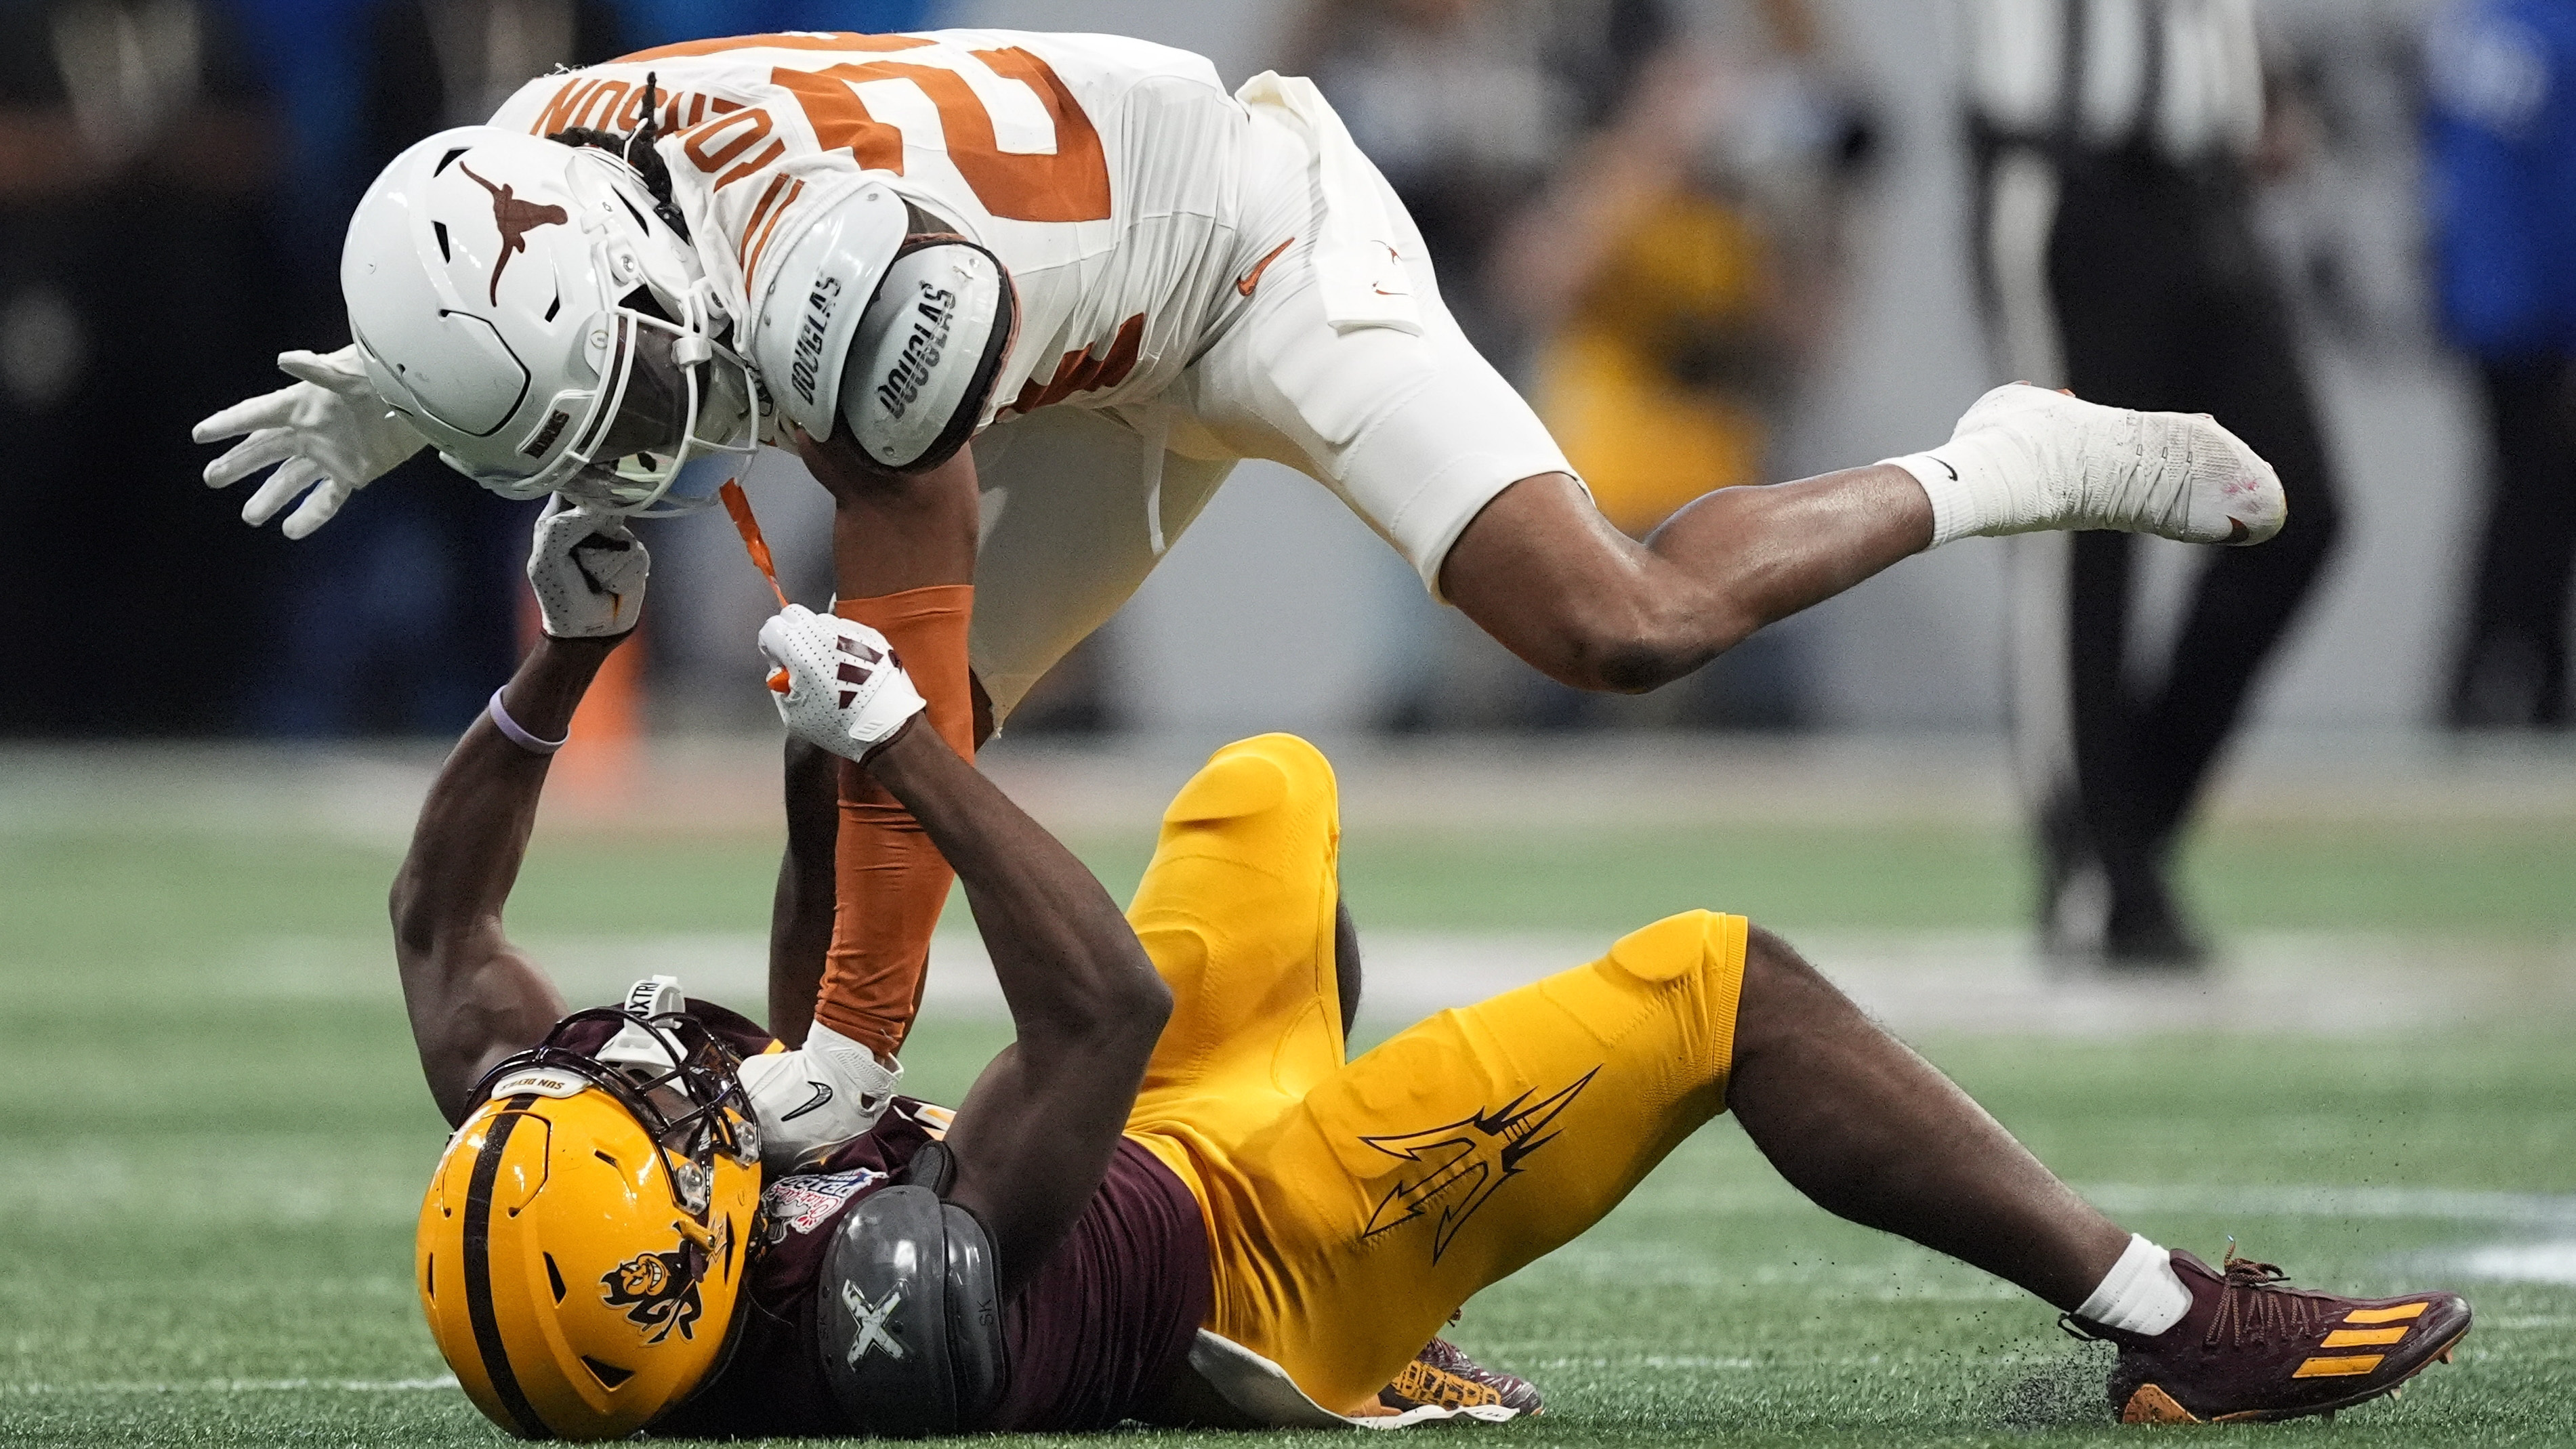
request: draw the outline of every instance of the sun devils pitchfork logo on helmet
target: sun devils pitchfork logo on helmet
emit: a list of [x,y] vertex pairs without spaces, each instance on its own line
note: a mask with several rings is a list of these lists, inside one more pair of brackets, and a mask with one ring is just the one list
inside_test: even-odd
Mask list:
[[737,1306],[760,1199],[757,1133],[729,1051],[690,1017],[602,1009],[567,1016],[539,1047],[501,1062],[477,1089],[478,1103],[450,1142],[422,1205],[416,1245],[416,1284],[435,1340],[471,1400],[499,1425],[525,1438],[601,1439],[628,1436],[689,1396],[720,1363]]
[[746,453],[755,445],[757,388],[748,365],[722,342],[730,329],[689,245],[641,175],[614,152],[474,125],[438,133],[406,150],[377,178],[351,218],[340,275],[352,329],[378,395],[428,437],[451,466],[504,497],[533,498],[552,492],[628,512],[704,505],[679,481],[684,462],[711,453]]

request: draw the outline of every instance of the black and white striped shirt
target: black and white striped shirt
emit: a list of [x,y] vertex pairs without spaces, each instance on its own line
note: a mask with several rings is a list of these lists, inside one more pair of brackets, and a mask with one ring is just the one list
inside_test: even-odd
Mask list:
[[2260,134],[2263,112],[2263,85],[2252,0],[1958,0],[1966,20],[1965,100],[1970,115],[1991,140],[2067,153],[2105,153],[2142,145],[2168,161],[2184,166],[2246,158]]

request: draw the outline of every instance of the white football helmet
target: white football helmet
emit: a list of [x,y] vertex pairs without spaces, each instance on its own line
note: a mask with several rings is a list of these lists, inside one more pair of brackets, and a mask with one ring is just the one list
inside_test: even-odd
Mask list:
[[657,215],[644,180],[618,156],[483,125],[444,130],[406,149],[373,183],[353,215],[342,256],[342,287],[353,334],[377,394],[428,437],[449,465],[502,496],[529,500],[556,491],[594,507],[624,513],[685,511],[711,502],[722,468],[681,469],[692,457],[753,450],[764,400],[750,368],[727,344],[732,328],[689,243]]

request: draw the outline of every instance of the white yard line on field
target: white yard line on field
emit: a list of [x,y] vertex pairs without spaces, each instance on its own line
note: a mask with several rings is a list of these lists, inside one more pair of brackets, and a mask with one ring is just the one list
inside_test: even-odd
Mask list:
[[[2576,1236],[2576,1195],[2429,1188],[2292,1186],[2234,1187],[2174,1184],[2099,1184],[2078,1187],[2083,1196],[2115,1217],[2154,1212],[2231,1217],[2295,1217],[2358,1220],[2410,1219],[2482,1224],[2554,1235],[2406,1255],[2411,1266],[2448,1275],[2497,1282],[2576,1287]],[[2562,1326],[2574,1319],[2544,1317],[2501,1322],[2498,1327]]]
[[2485,1279],[2576,1287],[2576,1239],[2527,1243],[2490,1245],[2457,1255],[2453,1260],[2459,1272]]
[[2113,1216],[2153,1212],[2222,1216],[2236,1215],[2357,1219],[2425,1219],[2545,1229],[2576,1229],[2576,1195],[2402,1187],[2281,1185],[2237,1187],[2205,1184],[2078,1184],[2079,1193]]
[[61,1383],[0,1383],[0,1396],[29,1395],[297,1392],[312,1391],[366,1393],[446,1390],[459,1387],[455,1376],[442,1374],[435,1377],[375,1380],[294,1378],[276,1379],[213,1379],[190,1381],[108,1381]]
[[[2369,933],[2264,932],[2234,938],[2227,957],[2202,975],[2073,971],[2054,967],[2018,932],[1833,932],[1803,935],[1795,944],[1866,1009],[1900,1033],[2112,1037],[2182,1031],[2349,1035],[2458,1029],[2550,1012],[2576,1013],[2576,943],[2481,944]],[[1446,1007],[1466,1005],[1601,955],[1613,932],[1486,933],[1392,930],[1365,934],[1363,1018],[1380,1029],[1399,1026]],[[685,934],[536,936],[524,943],[576,1004],[612,1000],[640,975],[676,974],[692,994],[758,1013],[765,998],[766,939],[751,932]],[[250,996],[397,1000],[389,950],[381,942],[339,938],[275,938],[247,952],[227,975],[230,989]],[[981,942],[969,933],[947,932],[935,940],[926,1006],[931,1013],[998,1015],[1003,1003]]]

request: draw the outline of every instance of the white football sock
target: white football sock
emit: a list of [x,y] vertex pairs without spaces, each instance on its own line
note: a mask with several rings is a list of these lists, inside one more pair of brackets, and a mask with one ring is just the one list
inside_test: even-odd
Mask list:
[[2163,1333],[2179,1322],[2192,1306],[2192,1296],[2172,1267],[2169,1252],[2141,1235],[2133,1234],[2127,1248],[2088,1298],[2074,1310],[2075,1317],[2103,1327],[2148,1337]]
[[1931,450],[1882,460],[1882,464],[1903,468],[1919,482],[1930,498],[1934,515],[1931,547],[1970,535],[2024,531],[2039,525],[2051,509],[2040,460],[2003,430],[1989,428],[1966,432]]
[[1904,469],[1923,487],[1932,506],[1934,546],[1967,535],[1999,536],[2045,529],[2114,529],[2203,543],[2257,543],[2276,534],[2287,516],[2276,473],[2250,449],[2207,416],[2111,409],[2024,383],[1991,389],[1965,413],[1948,441],[1933,449],[1882,461]]

